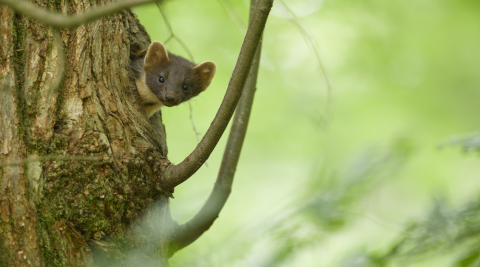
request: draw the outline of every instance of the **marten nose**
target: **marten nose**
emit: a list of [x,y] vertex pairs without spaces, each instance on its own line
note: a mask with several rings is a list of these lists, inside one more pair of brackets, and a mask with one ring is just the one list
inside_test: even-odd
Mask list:
[[175,100],[175,96],[173,94],[167,93],[166,92],[165,97],[166,101],[169,102],[173,102]]

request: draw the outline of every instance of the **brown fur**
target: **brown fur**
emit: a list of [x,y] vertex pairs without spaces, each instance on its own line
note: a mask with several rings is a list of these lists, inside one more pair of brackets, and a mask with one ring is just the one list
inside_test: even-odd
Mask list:
[[[189,100],[204,91],[210,84],[216,72],[216,66],[214,62],[208,61],[203,62],[198,65],[182,57],[169,53],[161,42],[155,41],[149,47],[145,54],[143,50],[133,54],[134,59],[132,59],[131,68],[135,76],[138,91],[148,117],[151,116],[164,105],[169,107],[174,106]],[[159,80],[160,76],[165,80],[162,84]],[[188,89],[184,90],[184,85],[188,85]]]

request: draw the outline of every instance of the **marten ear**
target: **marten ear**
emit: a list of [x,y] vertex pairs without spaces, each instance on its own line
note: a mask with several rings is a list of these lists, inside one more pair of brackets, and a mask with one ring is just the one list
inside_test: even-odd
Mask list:
[[196,72],[196,74],[200,79],[202,91],[204,91],[210,84],[216,72],[216,65],[214,62],[210,61],[206,61],[199,64],[192,69]]
[[150,44],[145,57],[144,68],[146,69],[151,67],[155,67],[169,61],[168,55],[167,51],[165,47],[162,43],[158,41],[155,41]]

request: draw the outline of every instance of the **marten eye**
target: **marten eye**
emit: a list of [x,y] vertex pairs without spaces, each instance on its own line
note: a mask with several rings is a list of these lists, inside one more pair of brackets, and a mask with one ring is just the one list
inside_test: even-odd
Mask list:
[[188,84],[184,84],[186,85],[183,85],[183,90],[188,90],[189,89],[189,85]]
[[160,77],[159,80],[160,83],[164,83],[165,81],[163,77]]

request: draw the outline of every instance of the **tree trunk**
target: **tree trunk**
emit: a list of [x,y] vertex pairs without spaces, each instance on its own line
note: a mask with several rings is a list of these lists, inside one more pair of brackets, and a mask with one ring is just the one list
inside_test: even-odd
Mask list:
[[[129,52],[147,48],[150,42],[148,35],[130,10],[97,20],[73,30],[60,30],[61,44],[65,49],[65,65],[61,64],[61,47],[55,42],[53,29],[18,14],[8,7],[0,5],[0,159],[2,163],[24,161],[25,163],[0,167],[0,266],[91,266],[95,265],[106,266],[144,266],[155,262],[157,266],[167,266],[168,237],[172,227],[177,227],[170,217],[168,199],[172,192],[162,187],[163,172],[168,165],[165,132],[160,112],[148,120],[143,112],[129,67]],[[85,12],[110,1],[102,0],[35,0],[39,6],[68,15]],[[49,95],[50,87],[62,67],[66,71],[60,86]],[[97,161],[72,160],[77,156],[97,156]],[[47,155],[56,155],[54,159],[32,160]]]

